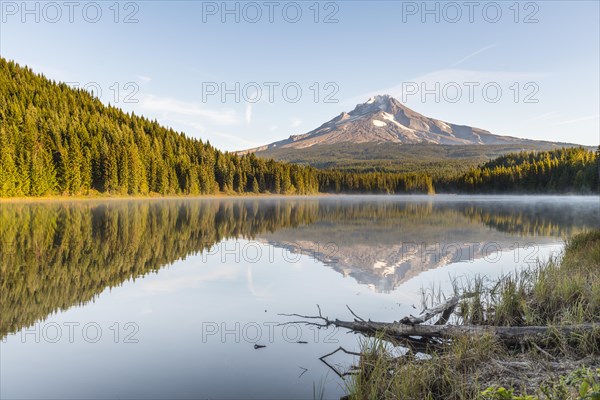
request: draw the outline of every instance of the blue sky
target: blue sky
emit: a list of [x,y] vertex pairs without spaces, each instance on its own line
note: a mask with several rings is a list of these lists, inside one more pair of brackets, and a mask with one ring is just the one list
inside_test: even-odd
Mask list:
[[471,125],[499,134],[591,145],[599,144],[600,9],[598,1],[401,2],[386,1],[290,2],[279,1],[235,2],[167,1],[27,2],[1,0],[0,5],[0,54],[57,80],[88,87],[103,100],[151,118],[227,150],[238,150],[271,142],[308,131],[375,94],[391,94],[419,113],[450,122]]

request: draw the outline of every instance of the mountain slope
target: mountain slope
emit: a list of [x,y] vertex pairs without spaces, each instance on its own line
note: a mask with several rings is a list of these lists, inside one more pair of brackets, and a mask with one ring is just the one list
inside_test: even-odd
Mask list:
[[402,105],[399,101],[387,95],[374,96],[348,113],[344,112],[310,132],[249,150],[238,152],[238,154],[254,153],[258,156],[321,168],[334,168],[362,172],[382,171],[389,172],[421,172],[433,175],[445,175],[467,170],[493,158],[507,154],[524,151],[546,151],[564,147],[578,146],[573,144],[531,140],[507,136],[496,135],[482,129],[449,123],[424,116]]
[[518,153],[522,151],[536,151],[557,149],[555,145],[539,143],[528,144],[482,145],[446,145],[424,144],[376,143],[361,143],[357,144],[346,142],[334,144],[321,145],[300,149],[290,147],[282,148],[275,148],[255,153],[258,157],[273,158],[277,160],[300,164],[309,165],[319,169],[328,169],[333,168],[346,171],[361,172],[377,172],[375,171],[406,173],[422,172],[434,176],[445,176],[459,172],[466,172],[469,168],[478,166],[497,157],[512,153]]
[[251,152],[262,151],[278,148],[287,148],[302,149],[318,145],[327,145],[345,143],[361,144],[368,143],[428,144],[449,145],[483,145],[532,144],[536,141],[507,136],[495,135],[485,130],[468,126],[449,123],[424,116],[406,107],[394,98],[388,95],[381,95],[370,98],[366,103],[359,104],[349,113],[344,112],[314,130],[304,134],[291,136],[287,139],[247,151]]

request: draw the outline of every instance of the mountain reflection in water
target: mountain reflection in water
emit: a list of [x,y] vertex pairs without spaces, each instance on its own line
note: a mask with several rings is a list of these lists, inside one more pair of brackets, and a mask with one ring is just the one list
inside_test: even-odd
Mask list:
[[496,251],[534,244],[556,243],[577,232],[599,226],[598,199],[551,198],[537,197],[535,203],[526,198],[470,198],[437,196],[389,197],[358,196],[350,197],[211,199],[193,199],[30,203],[0,203],[0,234],[2,248],[0,252],[0,338],[17,331],[55,312],[88,302],[107,288],[118,286],[127,280],[148,274],[187,256],[204,251],[226,239],[258,240],[311,255],[345,276],[353,276],[359,283],[371,285],[376,291],[389,291],[423,271],[462,260],[483,257]]

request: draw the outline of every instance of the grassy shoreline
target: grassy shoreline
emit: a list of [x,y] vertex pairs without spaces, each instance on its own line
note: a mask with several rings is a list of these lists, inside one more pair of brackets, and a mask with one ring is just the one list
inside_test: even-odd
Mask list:
[[464,300],[460,305],[456,324],[502,326],[529,326],[534,325],[561,326],[582,323],[599,324],[592,332],[567,337],[556,333],[511,347],[504,345],[495,336],[466,336],[452,342],[448,341],[425,355],[411,353],[398,357],[391,357],[392,344],[381,337],[364,341],[357,374],[349,381],[348,399],[445,399],[526,400],[549,399],[553,400],[600,399],[600,229],[577,235],[567,242],[562,256],[532,269],[503,277],[492,285],[475,287],[480,295]]

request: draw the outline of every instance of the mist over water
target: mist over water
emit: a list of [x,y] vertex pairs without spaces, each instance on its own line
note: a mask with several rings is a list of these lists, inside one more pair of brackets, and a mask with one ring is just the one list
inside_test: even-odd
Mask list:
[[[297,324],[277,325],[288,320],[278,313],[317,314],[317,303],[328,317],[351,318],[346,305],[365,318],[394,321],[420,307],[420,289],[435,286],[449,291],[452,279],[467,279],[478,274],[492,278],[536,263],[560,252],[565,239],[579,232],[600,227],[599,197],[489,196],[329,196],[325,197],[247,198],[17,203],[0,203],[0,232],[2,247],[0,254],[0,398],[313,398],[313,387],[324,388],[326,397],[340,397],[344,384],[317,359],[341,345],[348,349],[357,349],[358,338],[337,329],[317,330]],[[352,362],[352,357],[338,358],[341,370]]]

